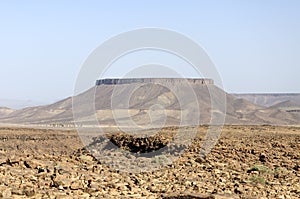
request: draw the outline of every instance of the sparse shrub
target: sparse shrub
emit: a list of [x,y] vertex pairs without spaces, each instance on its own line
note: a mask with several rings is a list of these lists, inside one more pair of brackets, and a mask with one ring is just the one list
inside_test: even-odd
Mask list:
[[249,179],[251,182],[257,184],[258,183],[264,185],[266,184],[266,181],[263,177],[259,176],[251,176]]
[[261,165],[254,165],[254,166],[250,168],[247,172],[250,173],[253,171],[257,171],[262,174],[269,173],[273,173],[273,171],[269,168],[267,166]]

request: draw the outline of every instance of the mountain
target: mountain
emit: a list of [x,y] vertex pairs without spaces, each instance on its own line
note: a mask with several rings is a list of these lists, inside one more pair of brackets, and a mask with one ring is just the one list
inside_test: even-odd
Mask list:
[[[200,79],[193,79],[189,80],[189,85],[185,85],[180,79],[165,79],[142,79],[142,84],[136,80],[121,83],[117,81],[112,80],[99,84],[73,98],[76,108],[74,114],[84,125],[94,125],[93,119],[95,114],[100,125],[114,126],[115,125],[126,125],[131,124],[144,126],[150,124],[159,126],[162,122],[168,125],[178,125],[182,123],[186,125],[193,125],[200,121],[200,124],[209,124],[211,119],[211,115],[217,118],[222,114],[222,98],[226,98],[226,113],[225,124],[262,124],[285,125],[299,125],[300,117],[300,112],[288,112],[277,107],[271,107],[267,108],[262,105],[258,105],[245,99],[227,93],[213,84],[213,82],[204,82]],[[15,123],[32,124],[55,125],[65,126],[66,125],[73,125],[72,97],[65,99],[50,105],[26,108],[19,110],[13,111],[0,117],[0,123]],[[209,96],[214,96],[213,101]],[[92,104],[95,98],[95,105]],[[197,116],[200,111],[200,117]],[[213,108],[210,106],[214,104]]]

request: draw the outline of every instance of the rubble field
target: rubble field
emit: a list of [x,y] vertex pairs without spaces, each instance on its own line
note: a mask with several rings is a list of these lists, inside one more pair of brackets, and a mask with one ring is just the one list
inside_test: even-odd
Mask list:
[[[160,169],[154,171],[138,173],[131,173],[115,170],[92,155],[83,145],[76,130],[63,130],[8,127],[0,127],[0,198],[148,198],[183,199],[190,198],[215,199],[236,198],[276,198],[281,199],[300,198],[300,127],[279,127],[267,126],[225,126],[217,143],[210,153],[205,157],[200,157],[200,151],[207,128],[206,126],[200,126],[197,130],[197,136],[183,154],[175,161]],[[169,127],[161,130],[160,135],[152,138],[136,138],[118,133],[115,138],[112,131],[109,138],[117,147],[134,152],[145,152],[158,149],[169,144],[171,139],[163,138],[164,132],[169,135],[177,130]]]

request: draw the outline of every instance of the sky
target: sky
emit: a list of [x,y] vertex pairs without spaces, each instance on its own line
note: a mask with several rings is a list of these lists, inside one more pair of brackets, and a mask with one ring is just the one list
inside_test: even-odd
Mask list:
[[[0,99],[29,100],[50,103],[73,95],[74,86],[79,72],[84,62],[93,50],[111,37],[124,32],[145,27],[154,27],[173,30],[185,35],[197,42],[207,53],[215,65],[223,82],[223,88],[229,93],[300,93],[300,0],[271,0],[259,1],[227,0],[221,1],[217,0],[207,1],[196,0],[192,1],[160,0],[143,1],[137,0],[125,1],[121,0],[99,1],[77,1],[73,0],[55,1],[15,1],[11,1],[0,1]],[[116,65],[114,70],[110,70],[110,76],[117,76],[121,66]],[[130,67],[127,63],[121,70],[126,71]],[[173,63],[181,64],[173,58]],[[184,73],[184,69],[178,71]],[[165,60],[169,58],[166,54]]]

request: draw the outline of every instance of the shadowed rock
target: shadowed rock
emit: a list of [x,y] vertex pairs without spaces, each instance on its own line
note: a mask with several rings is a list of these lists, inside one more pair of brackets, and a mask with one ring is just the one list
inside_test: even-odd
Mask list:
[[135,137],[131,135],[125,134],[121,133],[123,134],[117,134],[109,136],[109,139],[111,143],[124,150],[126,150],[135,153],[147,153],[159,150],[160,149],[167,146],[171,141],[173,137],[169,137],[166,135],[162,135],[160,134],[152,136],[146,137]]

